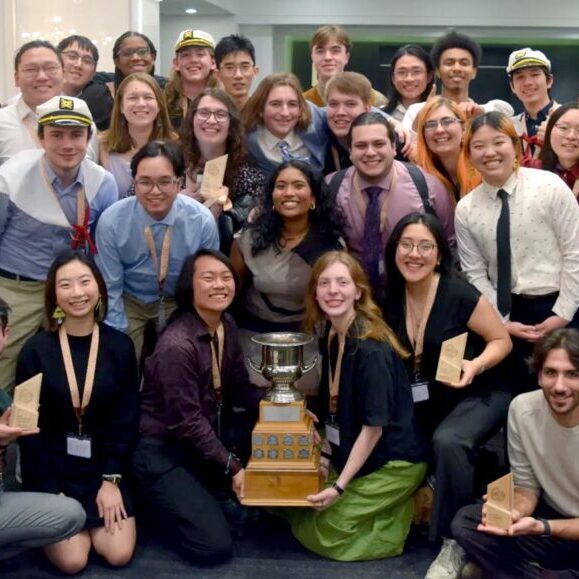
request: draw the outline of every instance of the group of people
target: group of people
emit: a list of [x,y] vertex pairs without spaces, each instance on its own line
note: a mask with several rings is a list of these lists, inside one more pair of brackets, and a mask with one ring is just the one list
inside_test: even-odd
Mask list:
[[[483,55],[478,43],[455,30],[438,39],[429,54],[417,44],[400,47],[391,62],[389,98],[376,91],[362,74],[345,70],[353,44],[342,27],[322,26],[311,39],[311,55],[319,82],[305,93],[293,73],[271,73],[250,93],[258,69],[251,40],[235,35],[216,41],[203,30],[185,30],[178,36],[170,79],[154,76],[155,47],[144,34],[128,31],[113,44],[114,73],[97,73],[98,51],[88,37],[70,36],[56,47],[45,41],[27,42],[15,55],[15,80],[20,93],[0,114],[0,387],[4,390],[42,373],[38,429],[30,432],[9,426],[9,401],[2,402],[0,449],[19,439],[23,493],[0,492],[0,557],[22,547],[45,545],[46,556],[61,570],[72,574],[84,568],[92,548],[114,567],[128,563],[135,549],[138,517],[154,516],[172,546],[199,562],[216,563],[232,556],[233,542],[260,514],[241,505],[261,389],[259,376],[244,363],[255,333],[305,330],[319,337],[320,369],[297,382],[320,429],[320,492],[306,497],[312,507],[282,511],[298,541],[318,554],[341,561],[376,559],[401,554],[413,518],[413,494],[426,480],[434,495],[428,535],[443,546],[426,577],[458,577],[466,556],[492,576],[513,577],[546,569],[579,569],[575,552],[579,534],[579,473],[574,462],[579,415],[579,104],[552,101],[553,72],[545,54],[527,47],[512,53],[505,72],[524,109],[518,117],[504,100],[476,103],[468,93]],[[476,499],[478,450],[508,423],[509,458],[516,484],[512,527],[506,532],[485,525],[485,508],[468,506]],[[444,341],[468,333],[459,381],[437,381],[437,367]],[[204,171],[226,156],[222,184],[209,186]],[[437,96],[434,75],[443,85]],[[525,365],[533,355],[533,373]]]

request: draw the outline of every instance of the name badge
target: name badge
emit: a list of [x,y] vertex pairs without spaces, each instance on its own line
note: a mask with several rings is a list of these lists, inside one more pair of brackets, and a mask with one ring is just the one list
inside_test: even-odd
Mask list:
[[91,438],[88,436],[82,436],[71,434],[67,435],[67,455],[72,456],[90,459],[92,454],[91,445]]
[[325,430],[326,435],[326,439],[331,443],[337,446],[341,445],[340,444],[340,436],[339,427],[335,424],[326,423]]
[[427,380],[423,379],[417,375],[411,384],[411,389],[413,401],[415,403],[426,401],[429,399],[429,384]]

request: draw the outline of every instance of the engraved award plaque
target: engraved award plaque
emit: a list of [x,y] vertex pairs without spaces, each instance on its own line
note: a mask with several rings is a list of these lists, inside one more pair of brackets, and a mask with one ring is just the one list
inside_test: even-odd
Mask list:
[[35,430],[38,426],[38,410],[43,373],[39,373],[28,380],[15,387],[9,422],[9,426],[18,427],[25,431],[30,430]]
[[487,500],[485,508],[486,516],[485,524],[507,530],[512,524],[512,514],[514,489],[512,472],[487,485]]
[[304,397],[294,388],[294,381],[315,367],[317,356],[308,365],[303,362],[303,347],[313,342],[313,337],[301,333],[281,332],[263,334],[252,337],[252,341],[261,346],[261,361],[258,365],[249,357],[251,367],[272,382],[272,386],[260,404],[259,419],[252,433],[252,454],[246,469],[245,480],[245,496],[241,504],[256,506],[311,506],[305,497],[320,491],[319,462],[319,453],[314,444],[314,426],[312,418],[306,413]]
[[461,372],[461,368],[467,341],[468,333],[466,332],[453,338],[443,341],[436,374],[435,379],[438,381],[453,384],[460,382]]

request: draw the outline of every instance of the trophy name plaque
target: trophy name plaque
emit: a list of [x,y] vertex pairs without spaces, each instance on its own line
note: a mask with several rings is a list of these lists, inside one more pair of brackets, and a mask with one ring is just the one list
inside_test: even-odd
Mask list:
[[25,431],[34,430],[38,427],[38,411],[40,396],[40,392],[43,374],[39,373],[28,380],[15,387],[12,407],[9,421],[9,425],[13,427],[18,427]]
[[308,364],[303,363],[303,347],[311,343],[314,339],[306,334],[288,333],[268,333],[252,337],[252,341],[260,345],[262,357],[259,365],[249,358],[251,367],[272,382],[272,387],[260,403],[259,419],[252,433],[252,453],[245,473],[245,494],[242,504],[256,506],[309,506],[306,496],[320,491],[319,453],[314,444],[314,426],[312,418],[306,413],[305,403],[300,393],[295,390],[294,381],[315,367],[316,359]]
[[453,338],[443,341],[435,379],[438,381],[453,384],[460,382],[461,374],[461,369],[468,336],[466,332]]
[[486,516],[485,521],[486,525],[500,528],[506,530],[512,525],[513,494],[514,496],[513,478],[512,473],[510,473],[487,485],[487,499],[485,507]]

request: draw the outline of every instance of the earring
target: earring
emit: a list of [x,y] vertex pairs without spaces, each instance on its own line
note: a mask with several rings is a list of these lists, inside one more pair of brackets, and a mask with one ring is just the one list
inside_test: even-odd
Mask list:
[[95,306],[94,311],[96,316],[99,316],[100,314],[100,310],[102,306],[102,299],[99,295],[99,298]]
[[64,312],[60,306],[57,306],[53,312],[52,317],[52,318],[56,320],[59,325],[63,322],[66,316],[65,312]]
[[310,211],[311,209],[312,211],[316,209],[316,205],[315,201],[313,201],[310,207]]
[[513,169],[516,171],[519,167],[519,162],[516,156],[513,162]]

